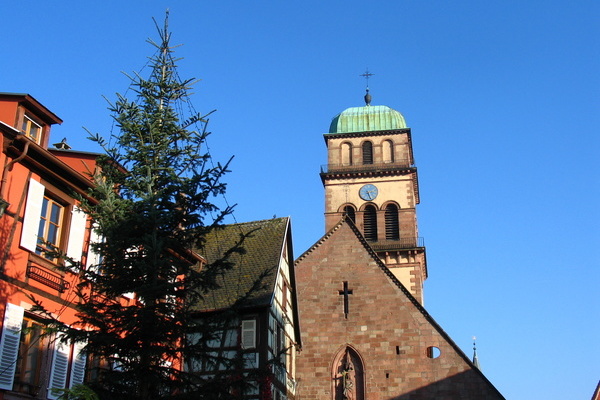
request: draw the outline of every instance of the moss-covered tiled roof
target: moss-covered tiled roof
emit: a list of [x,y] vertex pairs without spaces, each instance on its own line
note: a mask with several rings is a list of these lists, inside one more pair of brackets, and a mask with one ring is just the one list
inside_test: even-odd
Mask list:
[[242,307],[269,305],[272,300],[275,287],[278,268],[289,223],[289,218],[276,218],[274,219],[227,225],[214,229],[207,235],[204,246],[195,250],[205,258],[209,265],[220,259],[244,238],[241,245],[243,249],[241,253],[231,253],[226,259],[233,264],[230,269],[219,274],[216,281],[217,287],[208,291],[197,305],[196,310],[201,311],[219,310],[231,307],[240,301]]

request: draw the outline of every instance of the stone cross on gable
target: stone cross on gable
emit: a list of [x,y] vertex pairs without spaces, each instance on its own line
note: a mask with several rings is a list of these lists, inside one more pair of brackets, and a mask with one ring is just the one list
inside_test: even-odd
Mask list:
[[344,297],[344,314],[346,319],[348,318],[349,310],[349,295],[353,294],[353,290],[348,288],[348,283],[347,281],[343,281],[343,290],[340,290],[339,293],[340,297],[342,294]]

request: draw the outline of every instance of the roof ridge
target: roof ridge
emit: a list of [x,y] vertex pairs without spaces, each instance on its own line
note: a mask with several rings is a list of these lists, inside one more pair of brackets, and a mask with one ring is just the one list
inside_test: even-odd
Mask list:
[[341,217],[343,218],[333,227],[327,232],[310,247],[303,253],[294,261],[295,265],[311,253],[317,248],[326,240],[337,230],[338,230],[344,221],[345,217]]
[[288,216],[284,217],[277,217],[269,219],[265,219],[252,221],[240,222],[234,222],[236,223],[218,225],[218,227],[231,227],[243,225],[256,224],[274,221],[279,220],[288,220],[291,218]]

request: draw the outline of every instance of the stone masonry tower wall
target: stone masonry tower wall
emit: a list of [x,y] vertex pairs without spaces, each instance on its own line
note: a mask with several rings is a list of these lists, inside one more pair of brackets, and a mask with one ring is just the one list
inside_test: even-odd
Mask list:
[[427,276],[426,258],[423,239],[419,236],[415,206],[420,202],[417,172],[414,162],[410,127],[406,127],[404,116],[387,106],[368,106],[349,108],[334,118],[329,133],[324,135],[328,153],[328,165],[320,172],[325,191],[325,223],[327,231],[336,225],[345,213],[351,218],[384,263],[413,295],[423,303],[423,284]]

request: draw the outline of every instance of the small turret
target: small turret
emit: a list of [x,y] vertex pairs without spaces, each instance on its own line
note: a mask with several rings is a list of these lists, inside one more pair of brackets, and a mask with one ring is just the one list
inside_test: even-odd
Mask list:
[[473,352],[473,357],[472,361],[475,366],[476,367],[481,370],[477,354],[476,347],[476,338],[477,337],[473,336],[473,348],[474,354]]

